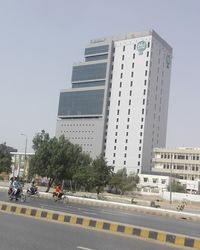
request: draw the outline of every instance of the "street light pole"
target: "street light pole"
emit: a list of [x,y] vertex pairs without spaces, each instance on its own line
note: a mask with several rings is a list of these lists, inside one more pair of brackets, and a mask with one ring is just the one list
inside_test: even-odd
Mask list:
[[172,204],[172,152],[170,155],[170,204]]
[[27,153],[27,144],[28,138],[26,134],[21,133],[22,136],[25,136],[26,140],[25,141],[25,148],[24,161],[24,166],[23,177],[25,177],[26,167],[27,159],[27,155],[26,157]]

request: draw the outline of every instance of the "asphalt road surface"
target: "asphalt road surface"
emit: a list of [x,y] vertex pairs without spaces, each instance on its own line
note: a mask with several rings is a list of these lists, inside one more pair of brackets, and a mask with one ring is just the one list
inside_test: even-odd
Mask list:
[[[117,222],[139,226],[165,231],[172,233],[176,233],[194,237],[200,238],[200,231],[199,220],[198,222],[180,219],[169,218],[161,216],[151,215],[136,212],[132,212],[124,211],[119,209],[107,208],[93,207],[88,205],[76,204],[62,204],[62,202],[54,202],[53,200],[31,197],[33,198],[27,198],[27,200],[24,204],[27,206],[32,206],[51,210],[64,212],[79,215],[101,219]],[[4,201],[8,201],[8,197],[6,193],[0,192],[0,200]]]
[[82,229],[78,227],[65,225],[52,222],[48,222],[41,220],[37,220],[30,218],[23,217],[18,215],[13,215],[0,212],[0,250],[70,250],[145,250],[171,250],[178,249],[170,246],[137,239],[133,238],[119,236],[106,233]]

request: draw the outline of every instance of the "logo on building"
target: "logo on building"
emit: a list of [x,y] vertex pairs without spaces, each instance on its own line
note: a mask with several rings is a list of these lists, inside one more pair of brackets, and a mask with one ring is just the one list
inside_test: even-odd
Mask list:
[[168,56],[167,54],[166,59],[166,60],[167,67],[168,69],[171,63],[171,58],[169,54]]
[[146,47],[146,43],[143,39],[142,41],[138,42],[137,47],[137,49],[139,53],[139,55],[143,54],[143,51],[146,49],[147,45]]

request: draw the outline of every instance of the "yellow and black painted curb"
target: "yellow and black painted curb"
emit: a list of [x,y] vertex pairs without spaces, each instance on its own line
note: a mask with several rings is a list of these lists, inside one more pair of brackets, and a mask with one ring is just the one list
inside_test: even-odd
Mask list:
[[91,218],[80,216],[73,215],[65,213],[32,207],[24,206],[13,204],[0,202],[0,211],[8,213],[11,213],[28,217],[47,220],[50,221],[54,221],[74,225],[80,226],[92,229],[101,230],[105,232],[116,233],[123,235],[137,237],[143,239],[147,239],[155,241],[162,243],[169,244],[180,247],[185,247],[191,249],[200,249],[200,239],[189,237],[182,235],[173,234],[166,232],[151,229],[130,225],[115,223],[109,221]]

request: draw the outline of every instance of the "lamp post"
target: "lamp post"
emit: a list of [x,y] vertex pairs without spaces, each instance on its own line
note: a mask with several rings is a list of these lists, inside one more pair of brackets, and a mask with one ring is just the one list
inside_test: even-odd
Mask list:
[[22,136],[25,136],[26,140],[25,138],[25,148],[24,161],[24,166],[23,177],[25,177],[26,168],[27,158],[26,156],[27,152],[27,142],[28,138],[26,134],[21,133]]
[[172,204],[172,152],[170,155],[170,204]]

